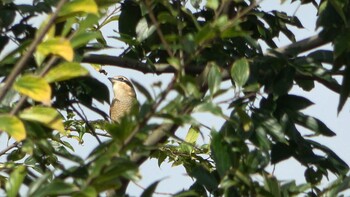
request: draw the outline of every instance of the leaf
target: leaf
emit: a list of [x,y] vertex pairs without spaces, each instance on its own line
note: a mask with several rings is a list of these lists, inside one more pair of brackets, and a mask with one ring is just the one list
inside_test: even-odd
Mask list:
[[217,0],[207,0],[207,2],[206,7],[210,8],[214,10],[216,10],[217,9],[219,5],[219,1]]
[[350,66],[346,66],[345,68],[344,75],[342,82],[342,84],[340,94],[339,102],[337,110],[339,114],[341,110],[342,110],[347,100],[350,95]]
[[293,148],[283,143],[275,143],[277,144],[273,144],[271,148],[271,163],[274,164],[275,164],[286,159],[290,158],[293,154]]
[[325,136],[335,136],[336,134],[330,129],[324,123],[318,119],[304,114],[302,113],[298,113],[295,118],[296,123],[317,133],[317,134],[321,134]]
[[146,97],[148,101],[152,101],[153,99],[151,95],[148,91],[142,84],[137,82],[138,81],[132,80],[131,80],[134,86]]
[[63,16],[81,12],[86,13],[98,14],[98,9],[97,5],[94,0],[74,0],[67,3],[65,3],[59,13],[59,16]]
[[77,77],[86,76],[89,74],[89,71],[78,63],[74,62],[64,62],[51,69],[44,77],[49,83],[67,80]]
[[214,95],[220,88],[221,80],[221,74],[220,69],[215,62],[210,62],[209,65],[210,67],[208,75],[208,84],[211,95]]
[[350,42],[349,38],[350,34],[350,30],[345,30],[341,32],[340,31],[334,42],[334,57],[335,59],[339,57],[346,52],[350,50]]
[[147,21],[146,18],[142,18],[137,24],[136,26],[136,30],[137,40],[141,42],[142,41],[146,39],[155,32],[156,28],[154,25],[149,26]]
[[94,39],[100,38],[101,36],[102,35],[98,32],[82,32],[78,34],[71,39],[71,45],[73,48],[82,47],[80,46],[85,46],[90,41]]
[[313,102],[308,99],[307,98],[295,95],[291,95],[290,94],[286,95],[283,95],[278,98],[277,103],[278,106],[284,109],[288,109],[292,111],[298,111],[306,108],[314,104]]
[[19,196],[18,193],[24,179],[27,173],[26,171],[27,171],[26,167],[21,165],[22,166],[18,166],[11,174],[9,179],[6,183],[5,187],[6,189],[6,193],[8,197],[15,197]]
[[281,196],[280,186],[278,181],[275,176],[268,174],[264,173],[264,180],[265,184],[264,186],[271,194],[271,196]]
[[29,108],[21,112],[19,115],[20,118],[25,120],[39,122],[52,129],[58,130],[62,133],[66,132],[65,131],[63,123],[62,116],[58,113],[56,109],[49,107],[38,106],[34,106],[34,107]]
[[246,58],[242,58],[238,60],[237,60],[232,64],[230,73],[231,75],[231,77],[237,87],[243,87],[246,83],[249,77],[250,73],[249,64],[247,59]]
[[337,13],[338,14],[339,14],[345,24],[347,24],[347,18],[344,12],[344,8],[345,6],[349,6],[347,2],[346,4],[346,1],[340,0],[331,0],[327,1],[330,2],[332,6],[333,6]]
[[74,52],[72,47],[70,41],[65,38],[57,37],[53,38],[51,38],[39,44],[36,51],[36,60],[39,65],[43,62],[42,61],[47,55],[52,54],[60,56],[66,60],[68,61],[72,61],[73,60]]
[[141,197],[152,197],[154,194],[156,188],[160,181],[155,181],[157,182],[152,183],[150,186],[145,189],[141,195]]
[[26,137],[26,131],[23,123],[17,117],[10,115],[0,115],[0,130],[6,132],[18,142],[24,140]]
[[60,180],[56,180],[56,179],[51,182],[47,184],[43,184],[31,195],[36,197],[55,196],[68,196],[74,192],[80,191],[79,190],[79,188],[78,188],[72,184],[66,183]]
[[241,107],[236,107],[235,110],[236,110],[241,122],[243,130],[246,132],[250,131],[253,125],[252,121],[248,114],[243,110],[242,109]]
[[282,95],[287,94],[292,87],[293,85],[293,81],[295,73],[295,69],[291,67],[286,67],[280,72],[274,80],[273,85],[273,93],[276,95]]
[[231,166],[232,164],[231,153],[230,149],[232,148],[224,141],[223,136],[221,133],[212,133],[211,149],[213,156],[213,160],[214,160],[216,164],[216,168],[220,176],[220,177],[224,177]]
[[195,144],[197,140],[200,133],[199,128],[192,126],[191,127],[188,132],[185,138],[185,141],[189,143]]
[[208,171],[208,170],[201,166],[197,166],[193,168],[193,169],[190,173],[191,176],[195,177],[200,184],[205,186],[208,191],[211,192],[217,190],[218,184],[219,184],[218,181],[215,176]]
[[27,96],[36,101],[42,102],[42,103],[47,105],[50,103],[51,97],[51,88],[47,81],[41,77],[29,74],[21,77],[14,83],[14,89],[22,94],[26,95]]
[[209,112],[215,115],[220,116],[224,116],[224,115],[221,108],[217,105],[211,102],[203,102],[203,103],[195,107],[194,111],[199,112]]

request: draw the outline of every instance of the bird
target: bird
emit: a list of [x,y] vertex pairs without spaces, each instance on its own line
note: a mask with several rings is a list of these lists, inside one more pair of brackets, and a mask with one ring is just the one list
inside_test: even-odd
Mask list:
[[138,106],[138,103],[136,93],[134,88],[132,84],[126,77],[120,75],[108,78],[111,81],[113,89],[114,96],[110,107],[110,117],[112,121],[119,123],[124,116],[128,114],[132,111],[134,107]]

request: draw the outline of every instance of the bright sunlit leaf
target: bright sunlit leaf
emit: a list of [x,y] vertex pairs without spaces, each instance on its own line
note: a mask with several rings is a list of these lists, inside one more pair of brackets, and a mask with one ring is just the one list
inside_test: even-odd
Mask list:
[[195,127],[191,126],[191,127],[188,132],[185,138],[185,141],[189,143],[195,143],[197,140],[200,133],[199,129]]
[[82,66],[78,63],[74,62],[67,62],[60,64],[54,68],[49,71],[44,77],[49,83],[54,82],[62,81],[70,79],[77,77],[85,76],[89,74],[88,70]]
[[14,89],[22,94],[23,94],[31,98],[36,101],[42,102],[44,104],[48,105],[50,104],[51,96],[51,88],[47,81],[41,77],[33,75],[24,75],[17,80],[14,85]]
[[49,107],[39,106],[35,106],[20,112],[19,117],[25,120],[39,122],[52,129],[54,129],[64,133],[65,131],[63,123],[62,116],[58,113],[56,109]]
[[63,38],[55,37],[57,38],[52,38],[45,41],[38,45],[36,53],[36,56],[40,56],[40,60],[36,59],[38,60],[36,61],[40,63],[43,57],[45,57],[50,54],[58,55],[68,61],[72,61],[74,56],[74,52],[70,42],[67,39]]
[[7,133],[17,141],[21,141],[25,139],[26,137],[26,133],[25,128],[21,120],[14,116],[10,115],[0,115],[0,130],[5,132]]
[[98,9],[97,5],[94,0],[73,0],[73,1],[66,3],[62,8],[59,14],[59,16],[69,15],[74,13],[78,13],[82,12],[83,13],[87,13],[98,14]]

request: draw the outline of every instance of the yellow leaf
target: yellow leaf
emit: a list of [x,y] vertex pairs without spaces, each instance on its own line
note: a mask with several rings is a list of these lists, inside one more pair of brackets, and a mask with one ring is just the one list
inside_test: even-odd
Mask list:
[[52,54],[60,56],[66,60],[68,61],[72,61],[74,56],[73,48],[72,48],[71,44],[68,40],[64,38],[57,37],[55,38],[51,38],[39,44],[37,48],[36,55],[38,56],[42,56],[46,57],[48,54]]
[[59,14],[59,16],[70,15],[76,13],[81,13],[79,12],[87,13],[98,14],[98,7],[94,0],[73,0],[73,1],[66,3],[62,8]]
[[82,66],[78,63],[74,62],[66,62],[61,64],[60,64],[54,68],[49,71],[45,76],[44,78],[50,83],[53,82],[62,81],[77,77],[84,76],[88,75],[89,73],[87,69]]
[[10,115],[0,115],[0,130],[6,132],[18,142],[24,140],[26,137],[26,133],[25,128],[22,122],[17,117]]
[[57,130],[62,133],[65,133],[65,131],[61,114],[58,113],[56,109],[50,107],[38,106],[34,106],[23,111],[19,114],[19,118],[30,121],[34,121],[39,122],[52,129]]
[[23,94],[33,99],[33,100],[41,102],[47,105],[51,104],[50,103],[51,97],[51,88],[47,81],[41,77],[33,75],[24,75],[17,80],[14,85],[14,89],[22,94]]

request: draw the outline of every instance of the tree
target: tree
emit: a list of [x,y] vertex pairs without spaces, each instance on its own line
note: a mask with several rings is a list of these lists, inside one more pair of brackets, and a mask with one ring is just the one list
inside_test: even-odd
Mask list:
[[[0,97],[1,106],[0,125],[1,135],[9,137],[8,146],[0,152],[1,164],[0,187],[9,196],[16,196],[21,192],[31,196],[98,196],[109,190],[115,190],[116,195],[124,196],[127,183],[138,179],[138,168],[148,157],[156,158],[160,164],[165,161],[183,166],[195,182],[185,191],[179,191],[176,196],[289,196],[307,193],[311,196],[333,196],[349,188],[348,165],[328,147],[317,142],[313,137],[318,136],[332,137],[336,134],[321,121],[303,112],[313,102],[301,96],[290,94],[292,86],[299,86],[305,91],[312,91],[316,82],[339,94],[338,113],[342,109],[350,93],[350,46],[349,38],[350,6],[348,0],[297,1],[302,5],[313,4],[318,11],[317,26],[320,30],[318,34],[304,40],[296,41],[291,27],[304,28],[298,18],[279,11],[266,12],[259,7],[259,2],[252,0],[219,1],[215,0],[170,1],[114,0],[78,0],[42,1],[34,0],[31,6],[10,1],[1,1],[0,6],[0,49],[2,57],[0,61],[2,82]],[[133,81],[134,87],[147,99],[140,107],[139,112],[134,111],[119,123],[110,122],[106,113],[94,104],[109,102],[109,94],[107,86],[90,75],[88,69],[81,63],[89,63],[88,67],[96,69],[103,75],[103,65],[113,65],[149,73],[163,74],[172,73],[172,78],[166,89],[162,89],[160,95],[154,95],[139,81]],[[292,157],[305,167],[305,184],[297,185],[295,181],[285,182],[277,179],[273,173],[266,170],[268,165],[277,165]],[[197,139],[206,126],[191,115],[197,112],[208,112],[226,121],[218,132],[212,129],[209,143],[198,144]],[[113,38],[125,44],[125,49],[119,56],[99,55],[97,51],[109,48],[102,27],[116,21],[118,25]],[[84,135],[92,135],[99,144],[86,159],[74,153],[74,147],[64,139],[73,138],[81,142]],[[229,114],[225,113],[217,99],[226,93],[233,91],[235,95],[225,101],[229,106]],[[279,49],[274,40],[281,34],[289,38],[294,43]],[[177,129],[185,125],[191,126],[184,140],[176,136]],[[330,173],[339,177],[325,187],[318,185],[323,177],[327,178]],[[85,117],[85,108],[99,114],[102,120],[92,121]],[[37,29],[30,20],[38,15],[46,17]],[[152,196],[158,183],[156,182],[144,191],[143,196]],[[333,50],[323,50],[318,47],[328,43],[332,44]],[[310,135],[302,135],[300,127],[308,129]],[[270,48],[265,54],[261,47],[262,42]],[[223,88],[221,84],[227,81],[231,83],[230,88]],[[15,46],[11,53],[8,46]],[[71,165],[66,165],[64,160],[70,161]],[[161,87],[155,83],[154,88]]]

